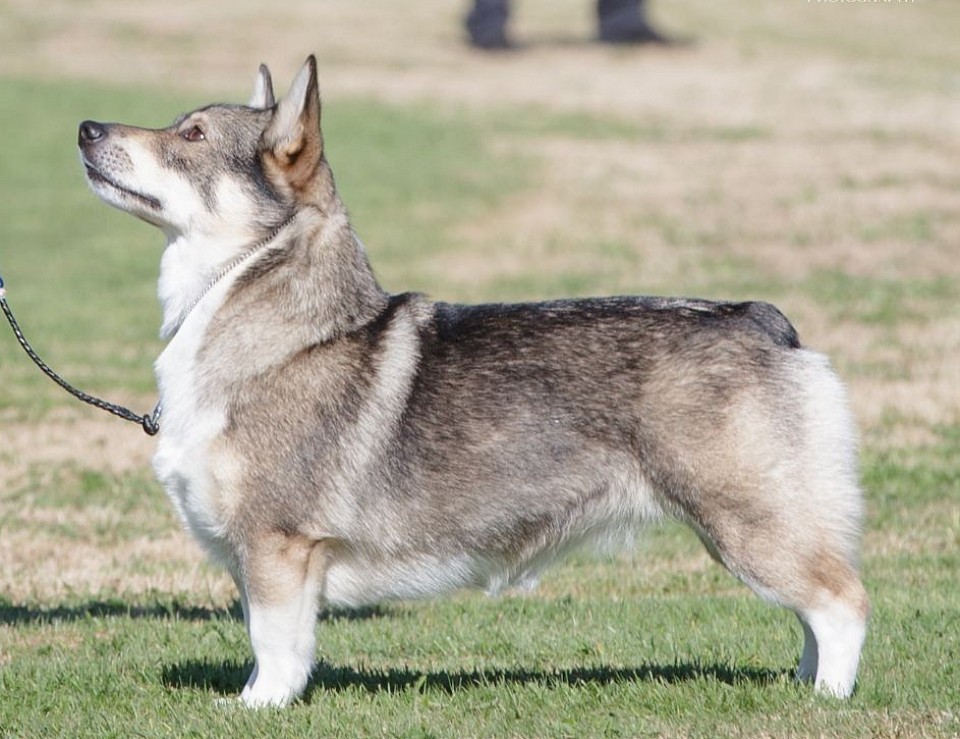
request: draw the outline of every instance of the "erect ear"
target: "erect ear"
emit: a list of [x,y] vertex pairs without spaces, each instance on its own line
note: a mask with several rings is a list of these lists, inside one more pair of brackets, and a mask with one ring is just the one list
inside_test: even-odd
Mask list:
[[272,108],[275,104],[275,100],[270,72],[265,64],[260,64],[254,86],[254,90],[248,103],[249,107],[260,109],[265,109]]
[[280,166],[288,169],[288,178],[295,179],[293,169],[297,167],[312,171],[322,153],[322,140],[320,128],[320,106],[315,57],[310,55],[294,80],[287,94],[276,106],[272,119],[263,134],[262,144],[265,154],[272,156]]

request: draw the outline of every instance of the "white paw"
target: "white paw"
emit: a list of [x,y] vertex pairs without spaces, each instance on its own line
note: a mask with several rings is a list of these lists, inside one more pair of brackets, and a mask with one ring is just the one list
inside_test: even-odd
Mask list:
[[246,686],[238,698],[245,707],[254,709],[286,706],[296,697],[294,692],[282,686],[263,686],[259,682],[251,686]]
[[850,697],[854,688],[854,682],[852,678],[851,679],[842,681],[830,681],[822,679],[818,680],[815,686],[816,693],[835,698],[844,699]]

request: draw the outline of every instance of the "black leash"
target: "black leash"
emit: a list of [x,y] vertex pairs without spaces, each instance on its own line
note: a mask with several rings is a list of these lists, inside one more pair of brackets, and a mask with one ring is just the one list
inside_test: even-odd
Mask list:
[[159,420],[161,413],[161,406],[159,402],[150,415],[139,415],[125,407],[111,403],[87,394],[75,388],[50,368],[38,355],[26,340],[6,300],[4,281],[0,275],[0,307],[5,315],[20,345],[40,370],[61,387],[76,398],[95,407],[113,414],[128,421],[139,424],[147,435],[153,436],[159,432]]
[[[3,279],[0,275],[0,305],[20,345],[40,370],[61,387],[76,398],[95,407],[113,414],[123,419],[140,425],[146,434],[153,436],[159,432],[159,421],[161,414],[161,405],[159,401],[151,414],[140,415],[123,406],[117,405],[84,393],[70,384],[50,368],[38,355],[25,338],[7,303]],[[194,301],[181,313],[174,331],[178,331],[189,315],[202,299],[218,282],[248,259],[271,243],[298,215],[295,211],[284,221],[275,227],[269,234],[225,265]]]

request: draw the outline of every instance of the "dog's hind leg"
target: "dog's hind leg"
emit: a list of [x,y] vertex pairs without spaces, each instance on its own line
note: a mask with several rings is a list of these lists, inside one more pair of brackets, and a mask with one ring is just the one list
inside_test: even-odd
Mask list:
[[803,626],[804,644],[796,677],[813,682],[818,691],[845,698],[853,692],[870,604],[860,578],[858,563],[863,499],[858,485],[855,435],[843,388],[822,357],[806,352],[792,355],[793,393],[743,395],[730,413],[724,442],[706,448],[704,461],[691,471],[692,488],[697,492],[686,514],[713,555],[761,597],[796,612]]
[[282,706],[299,696],[306,686],[313,667],[315,644],[315,630],[319,605],[320,581],[318,570],[324,556],[314,542],[278,535],[257,547],[245,557],[243,572],[245,581],[247,626],[255,660],[255,666],[240,696],[241,701],[251,707]]
[[800,660],[796,674],[796,679],[800,682],[811,683],[815,682],[818,662],[818,653],[816,637],[812,629],[798,614],[798,618],[804,633],[804,645]]
[[762,598],[794,611],[800,620],[804,634],[804,643],[797,674],[798,680],[814,682],[818,691],[839,697],[847,697],[852,693],[856,679],[861,648],[865,637],[869,602],[855,565],[831,549],[807,547],[805,542],[773,519],[761,523],[770,538],[757,535],[756,520],[745,531],[727,523],[720,530],[700,535],[712,554],[729,570]]
[[[832,599],[822,599],[816,605],[797,611],[804,626],[805,637],[804,656],[812,649],[816,654],[815,686],[818,691],[838,697],[847,697],[852,693],[856,680],[862,646],[865,639],[868,607],[866,595],[858,581],[852,593],[846,595],[834,593]],[[805,665],[802,658],[798,677],[809,679],[809,664]],[[811,647],[811,639],[816,643]]]
[[860,578],[858,561],[862,515],[862,494],[858,483],[855,432],[844,389],[824,358],[811,352],[798,355],[798,367],[804,379],[804,443],[796,450],[800,466],[797,474],[790,477],[797,499],[805,503],[798,526],[803,540],[796,550],[806,558],[799,561],[806,587],[798,602],[789,605],[797,614],[803,626],[805,641],[797,675],[799,680],[813,680],[818,691],[841,697],[850,696],[854,687],[869,614],[869,600]]
[[770,509],[739,510],[732,508],[712,518],[711,524],[698,532],[713,556],[762,598],[794,611],[800,619],[804,634],[804,644],[797,673],[798,680],[814,682],[818,691],[841,697],[849,696],[854,688],[862,645],[864,641],[869,604],[846,536],[832,532],[827,528],[806,527],[799,530],[787,520],[787,514]]

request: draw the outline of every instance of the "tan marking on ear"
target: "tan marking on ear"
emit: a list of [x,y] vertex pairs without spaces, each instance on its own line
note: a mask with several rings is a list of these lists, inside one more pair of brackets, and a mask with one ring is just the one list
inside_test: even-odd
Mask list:
[[323,156],[323,140],[320,122],[320,102],[315,58],[310,56],[295,79],[287,95],[277,104],[274,115],[263,136],[264,151],[262,156],[265,171],[274,183],[303,202],[310,202],[327,189],[317,181],[323,168],[319,167]]

